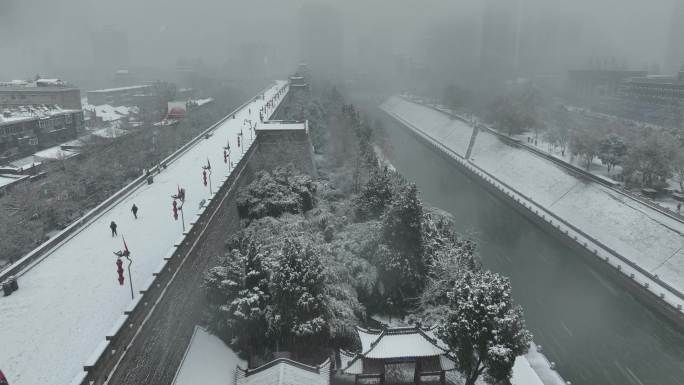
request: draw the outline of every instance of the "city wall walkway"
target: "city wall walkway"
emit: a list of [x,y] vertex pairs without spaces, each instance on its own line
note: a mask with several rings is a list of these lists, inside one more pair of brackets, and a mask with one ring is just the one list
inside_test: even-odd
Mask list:
[[[147,300],[145,292],[154,290],[155,278],[164,273],[167,262],[174,254],[216,193],[227,181],[234,179],[233,172],[245,153],[249,154],[256,135],[250,131],[253,124],[260,125],[260,109],[264,109],[266,120],[272,115],[288,92],[288,82],[279,81],[210,128],[165,161],[165,166],[153,173],[154,184],[139,183],[125,188],[77,224],[65,230],[66,234],[59,236],[60,241],[35,259],[14,269],[19,278],[20,289],[8,297],[0,298],[0,364],[12,385],[65,384],[73,381],[90,361],[94,362],[107,348],[106,336],[112,336],[126,323],[124,313],[129,314]],[[114,251],[122,250],[124,236],[133,261],[131,271],[135,297],[132,301],[127,274],[124,285],[120,286],[117,279]],[[179,186],[186,190],[186,200],[183,206],[186,232],[182,229],[181,220],[173,220],[171,195],[176,194]],[[202,172],[207,163],[211,164],[210,186],[204,186]],[[118,235],[112,237],[109,226],[112,220],[118,224]],[[230,162],[224,163],[224,148],[230,143]],[[139,207],[138,218],[134,219],[130,210],[134,203]]]

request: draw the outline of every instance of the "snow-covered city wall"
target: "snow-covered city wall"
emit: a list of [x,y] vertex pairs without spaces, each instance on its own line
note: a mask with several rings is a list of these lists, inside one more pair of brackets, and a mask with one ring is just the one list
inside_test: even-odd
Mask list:
[[502,192],[507,197],[523,206],[529,211],[610,265],[621,274],[638,283],[640,287],[671,306],[677,317],[682,318],[681,306],[684,302],[681,292],[684,288],[684,239],[684,224],[611,188],[604,186],[501,138],[488,130],[479,130],[469,159],[464,158],[473,130],[464,120],[454,118],[429,106],[425,106],[399,97],[391,97],[381,107],[384,111],[456,161],[473,174]]
[[[232,189],[256,148],[245,121],[258,121],[260,111],[267,120],[287,93],[287,82],[277,82],[181,148],[152,172],[154,182],[147,185],[145,177],[141,177],[60,234],[50,243],[35,251],[39,255],[11,272],[19,277],[19,290],[7,297],[0,298],[0,313],[2,317],[0,360],[4,372],[13,385],[48,383],[103,383],[104,379],[163,292],[216,210],[227,198],[226,191]],[[131,251],[134,296],[131,300],[128,274],[123,287],[117,283],[114,251],[123,249],[122,235]],[[181,227],[181,220],[173,221],[170,196],[177,191],[179,185],[189,191],[184,207],[185,231]],[[213,192],[202,184],[202,168],[210,162],[212,166]],[[118,225],[119,236],[110,235],[109,223],[114,220]],[[224,148],[229,142],[231,147],[230,162],[224,162]],[[133,202],[141,209],[136,220],[130,212]]]
[[313,149],[308,132],[307,122],[286,122],[272,121],[261,126],[257,130],[258,142],[257,155],[255,162],[258,168],[262,170],[270,170],[276,167],[284,165],[291,164],[297,169],[310,175],[316,175],[316,170],[313,157]]

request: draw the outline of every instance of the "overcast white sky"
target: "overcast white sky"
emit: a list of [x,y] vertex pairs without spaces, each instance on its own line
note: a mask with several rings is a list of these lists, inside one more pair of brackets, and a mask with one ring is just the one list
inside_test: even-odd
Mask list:
[[[298,34],[298,10],[304,0],[79,0],[0,0],[0,47],[2,54],[0,77],[22,77],[55,63],[64,66],[91,65],[93,60],[91,33],[109,25],[126,32],[129,40],[129,55],[132,64],[172,67],[178,57],[199,58],[212,65],[223,65],[235,52],[235,48],[246,42],[264,42],[297,52]],[[582,33],[567,50],[578,56],[614,56],[639,69],[645,63],[664,62],[673,0],[522,0],[525,4],[525,16],[530,19],[557,18],[580,25]],[[347,62],[354,63],[356,51],[354,47],[360,36],[375,34],[382,36],[395,53],[421,54],[421,43],[434,25],[464,22],[477,25],[481,22],[484,0],[345,0],[333,1],[317,0],[332,4],[342,14]],[[512,0],[488,0],[492,2]]]

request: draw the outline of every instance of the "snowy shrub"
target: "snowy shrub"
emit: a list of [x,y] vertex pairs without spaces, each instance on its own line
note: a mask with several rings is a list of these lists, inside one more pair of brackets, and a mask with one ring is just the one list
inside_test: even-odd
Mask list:
[[254,181],[240,191],[237,200],[238,212],[241,218],[258,219],[267,216],[277,217],[285,213],[301,213],[313,209],[315,186],[312,179],[306,175],[297,173],[292,167],[282,168],[275,169],[272,173],[263,171],[259,173]]

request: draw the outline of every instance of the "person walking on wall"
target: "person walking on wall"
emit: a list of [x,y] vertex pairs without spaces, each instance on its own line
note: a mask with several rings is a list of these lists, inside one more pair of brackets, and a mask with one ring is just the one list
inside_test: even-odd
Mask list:
[[117,232],[117,224],[113,221],[111,221],[110,226],[111,231],[112,233],[112,237],[114,237],[118,235]]
[[134,203],[131,209],[131,210],[133,214],[135,219],[139,218],[137,216],[138,208]]

